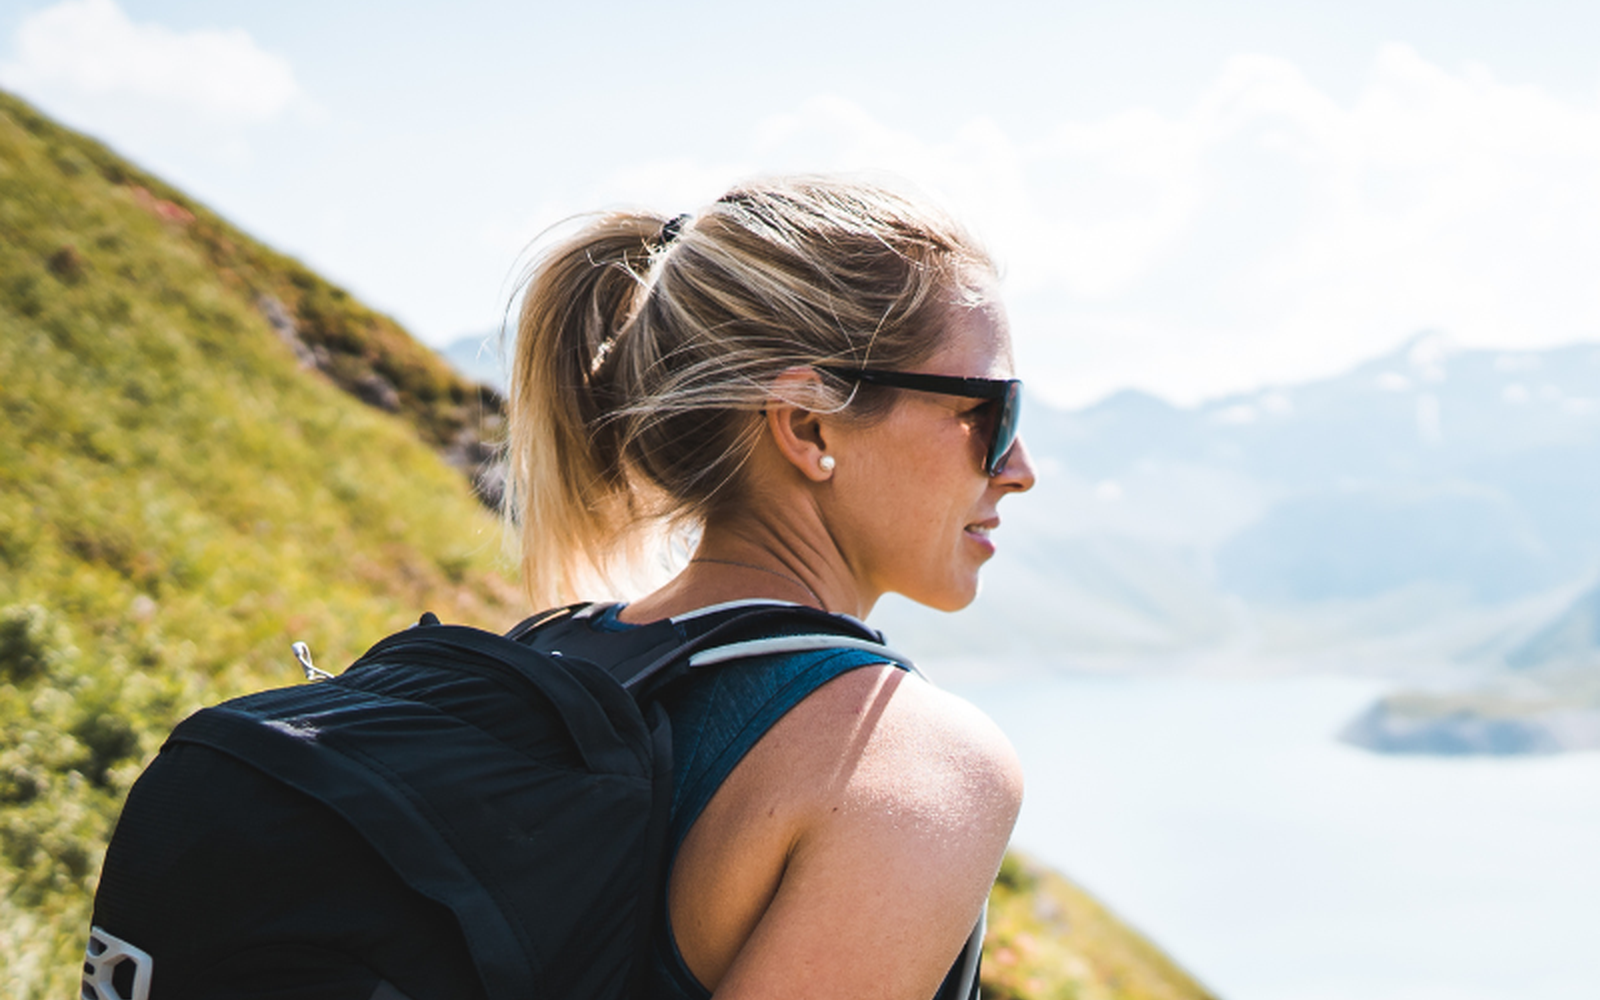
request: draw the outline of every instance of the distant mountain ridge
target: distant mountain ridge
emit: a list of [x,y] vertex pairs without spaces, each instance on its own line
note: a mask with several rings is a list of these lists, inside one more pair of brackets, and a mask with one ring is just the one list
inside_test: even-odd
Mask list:
[[492,388],[503,396],[509,387],[501,353],[501,339],[499,334],[484,334],[463,336],[438,349],[438,353],[460,374],[477,383]]
[[1518,671],[1600,668],[1600,586],[1596,586],[1576,599],[1566,610],[1508,653],[1506,663]]

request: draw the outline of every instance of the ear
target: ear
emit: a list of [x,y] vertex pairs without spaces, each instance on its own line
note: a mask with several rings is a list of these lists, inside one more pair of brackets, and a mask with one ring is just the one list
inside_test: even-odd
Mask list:
[[823,463],[832,435],[833,423],[827,416],[801,405],[820,398],[820,377],[811,368],[797,367],[785,371],[774,380],[765,414],[766,424],[779,453],[806,478],[814,482],[823,482],[832,478],[834,471]]

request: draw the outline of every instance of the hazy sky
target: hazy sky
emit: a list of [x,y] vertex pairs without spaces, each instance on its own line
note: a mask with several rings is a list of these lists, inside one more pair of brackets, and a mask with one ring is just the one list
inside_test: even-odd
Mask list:
[[689,211],[743,176],[783,170],[857,171],[903,177],[970,223],[1003,262],[1023,376],[1052,400],[1079,404],[1132,385],[1183,401],[1336,371],[1425,329],[1444,330],[1464,344],[1518,348],[1600,338],[1600,4],[1562,0],[1487,3],[1456,0],[1029,3],[551,3],[172,0],[5,0],[0,9],[0,84],[165,176],[269,243],[300,257],[435,344],[499,327],[522,247],[545,226],[573,212],[621,203]]

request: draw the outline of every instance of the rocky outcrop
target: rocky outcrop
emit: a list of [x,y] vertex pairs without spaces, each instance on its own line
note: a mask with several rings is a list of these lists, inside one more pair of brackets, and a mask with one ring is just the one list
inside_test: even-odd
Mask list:
[[480,500],[491,509],[498,509],[504,493],[505,470],[497,441],[503,436],[505,400],[499,390],[491,386],[474,384],[451,372],[443,359],[436,359],[424,349],[419,352],[430,360],[424,364],[385,353],[381,339],[350,338],[344,325],[328,322],[312,309],[312,322],[303,322],[283,300],[269,293],[257,294],[255,305],[279,339],[290,349],[302,369],[316,371],[365,404],[408,419],[451,465],[466,475]]
[[498,510],[503,501],[508,471],[502,447],[493,441],[484,439],[486,432],[497,439],[503,436],[504,419],[496,415],[485,419],[481,425],[464,427],[443,453],[446,462],[469,476],[480,499],[489,509]]
[[1339,734],[1342,740],[1383,754],[1486,755],[1498,756],[1553,753],[1600,748],[1600,707],[1587,705],[1451,704],[1452,699],[1427,700],[1414,697],[1379,700],[1354,720]]
[[1477,755],[1544,754],[1600,748],[1600,587],[1594,587],[1509,652],[1504,659],[1512,673],[1473,691],[1401,693],[1378,701],[1349,724],[1340,736],[1347,741],[1379,752],[1404,754]]
[[293,318],[280,300],[264,293],[257,298],[257,305],[274,332],[290,349],[303,369],[326,370],[330,357],[324,348],[320,353],[301,338]]

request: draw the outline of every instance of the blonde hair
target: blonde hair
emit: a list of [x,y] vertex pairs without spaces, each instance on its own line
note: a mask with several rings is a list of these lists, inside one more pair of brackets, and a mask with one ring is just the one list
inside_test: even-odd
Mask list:
[[[560,601],[638,569],[649,545],[674,529],[698,525],[720,504],[737,502],[739,473],[759,439],[773,380],[787,369],[825,363],[908,369],[938,348],[945,309],[958,302],[975,305],[992,262],[970,237],[946,216],[877,186],[806,176],[738,187],[692,218],[616,212],[595,216],[576,234],[536,257],[525,283],[511,370],[506,515],[519,529],[524,584],[537,605]],[[827,376],[801,405],[871,418],[882,410],[882,398]]]

